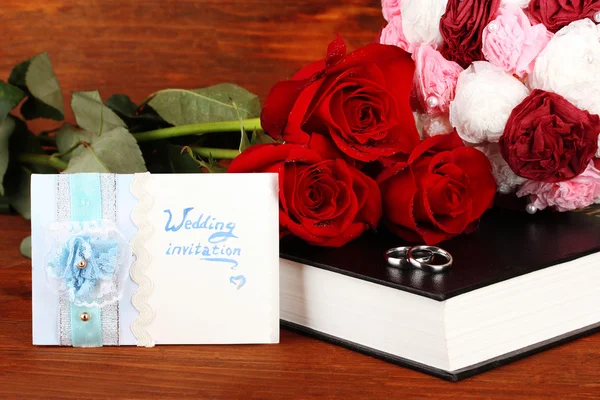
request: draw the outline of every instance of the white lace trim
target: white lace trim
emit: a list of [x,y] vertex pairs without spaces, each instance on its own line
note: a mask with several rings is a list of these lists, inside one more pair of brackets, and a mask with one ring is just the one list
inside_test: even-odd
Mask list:
[[[115,276],[114,280],[105,282],[104,286],[111,286],[117,289],[112,294],[107,292],[107,297],[102,299],[100,303],[102,307],[102,331],[103,345],[120,345],[120,335],[119,306],[118,301],[121,297],[120,290],[123,286],[119,281],[119,276]],[[68,174],[57,175],[56,198],[57,203],[56,214],[56,221],[65,225],[70,225],[71,215],[70,180]],[[102,217],[116,224],[116,174],[101,174]],[[72,346],[71,317],[71,302],[67,293],[59,290],[59,346]],[[121,279],[126,278],[131,260],[131,248],[127,245],[128,255],[124,256],[129,260],[122,266],[120,275]],[[93,305],[86,302],[88,307]]]
[[138,200],[138,204],[131,213],[131,218],[133,222],[137,227],[138,231],[131,240],[131,244],[136,260],[132,266],[130,274],[133,281],[139,286],[132,296],[132,303],[139,313],[139,315],[131,326],[132,333],[136,336],[137,346],[152,347],[155,345],[154,341],[147,328],[154,318],[155,313],[148,301],[151,295],[153,288],[153,283],[147,276],[146,272],[151,262],[151,258],[150,254],[145,247],[145,244],[152,234],[152,227],[146,217],[152,206],[153,200],[152,196],[146,191],[146,184],[150,176],[149,172],[144,174],[135,174],[130,186],[130,191]]
[[111,239],[119,241],[119,252],[117,258],[117,265],[115,269],[115,274],[112,280],[99,280],[94,289],[86,299],[77,298],[73,290],[68,290],[62,278],[53,276],[46,267],[46,276],[49,287],[58,294],[65,294],[68,300],[78,306],[103,308],[108,305],[116,303],[122,298],[123,284],[128,275],[128,267],[131,263],[132,253],[130,245],[122,235],[113,221],[107,220],[100,221],[64,221],[51,224],[47,233],[55,239],[55,244],[51,251],[46,255],[45,264],[47,266],[64,244],[72,237],[84,234],[99,239]]

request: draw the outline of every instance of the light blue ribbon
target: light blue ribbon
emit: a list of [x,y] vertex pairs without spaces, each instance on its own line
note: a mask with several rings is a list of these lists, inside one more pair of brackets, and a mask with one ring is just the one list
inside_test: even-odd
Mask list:
[[[102,219],[102,204],[100,174],[70,174],[70,181],[71,205],[71,219],[74,221],[97,221]],[[96,307],[80,307],[71,302],[71,327],[72,345],[75,347],[100,347],[103,345],[102,336],[101,309]],[[89,319],[85,320],[80,317],[84,313],[88,313]]]
[[[87,307],[77,306],[73,303],[71,303],[71,325],[72,347],[100,347],[103,345],[102,336],[101,309],[96,307]],[[89,319],[84,322],[81,317],[83,313],[87,313]]]

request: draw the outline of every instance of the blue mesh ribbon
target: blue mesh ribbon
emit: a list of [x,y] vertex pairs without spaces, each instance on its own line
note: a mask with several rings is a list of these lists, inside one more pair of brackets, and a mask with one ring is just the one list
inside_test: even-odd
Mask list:
[[[71,219],[74,221],[98,221],[102,219],[102,203],[100,174],[70,174],[70,181],[71,205]],[[101,309],[96,307],[81,307],[71,303],[71,326],[72,346],[77,347],[101,347],[103,343],[102,338]],[[88,314],[84,316],[90,318],[82,318],[83,312]]]

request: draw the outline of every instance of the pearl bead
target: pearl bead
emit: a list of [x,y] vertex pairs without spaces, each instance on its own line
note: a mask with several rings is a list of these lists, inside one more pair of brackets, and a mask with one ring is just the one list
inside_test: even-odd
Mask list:
[[91,319],[91,315],[90,314],[86,312],[82,312],[80,315],[80,317],[81,321],[86,322],[90,320]]
[[526,207],[527,214],[528,213],[532,215],[535,214],[538,210],[536,206],[532,204],[528,204]]
[[80,269],[82,269],[86,268],[87,264],[87,260],[83,259],[82,259],[77,263],[77,267]]
[[488,26],[488,30],[491,32],[497,31],[499,27],[497,23],[495,22],[491,22]]
[[596,23],[600,23],[600,11],[597,11],[593,16],[593,18]]
[[593,54],[588,54],[586,57],[588,63],[592,64],[593,63],[595,58]]
[[436,96],[431,96],[427,98],[427,104],[429,108],[434,108],[438,106],[439,105],[439,101]]

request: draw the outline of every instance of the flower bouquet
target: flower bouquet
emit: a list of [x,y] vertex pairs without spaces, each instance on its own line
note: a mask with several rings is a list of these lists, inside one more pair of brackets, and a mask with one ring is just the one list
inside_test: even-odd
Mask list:
[[27,129],[26,120],[44,118],[60,121],[65,117],[62,94],[46,53],[17,65],[6,82],[0,82],[0,176],[4,176],[2,191],[6,202],[27,218],[29,214],[29,178],[32,173],[112,172],[204,173],[277,172],[280,178],[280,235],[292,234],[313,245],[339,247],[359,237],[363,232],[383,226],[407,241],[433,244],[476,229],[480,216],[492,205],[497,193],[527,198],[529,213],[549,207],[562,212],[584,207],[600,200],[600,172],[596,167],[600,126],[600,83],[595,79],[600,71],[600,3],[590,0],[541,0],[525,1],[475,0],[382,0],[383,15],[388,22],[376,42],[349,53],[341,37],[330,43],[324,59],[309,65],[272,88],[262,108],[256,95],[229,83],[194,90],[168,89],[151,94],[138,105],[121,93],[103,101],[98,92],[74,92],[71,105],[77,123],[35,135]]
[[600,201],[600,172],[597,168],[600,103],[600,85],[596,79],[600,66],[600,3],[592,0],[503,0],[425,1],[383,0],[383,15],[389,22],[382,32],[379,42],[398,46],[411,53],[416,65],[413,93],[416,115],[424,136],[433,136],[455,131],[466,144],[483,152],[490,160],[499,193],[528,198],[527,211],[531,213],[549,207],[559,211],[567,211],[585,207]]

